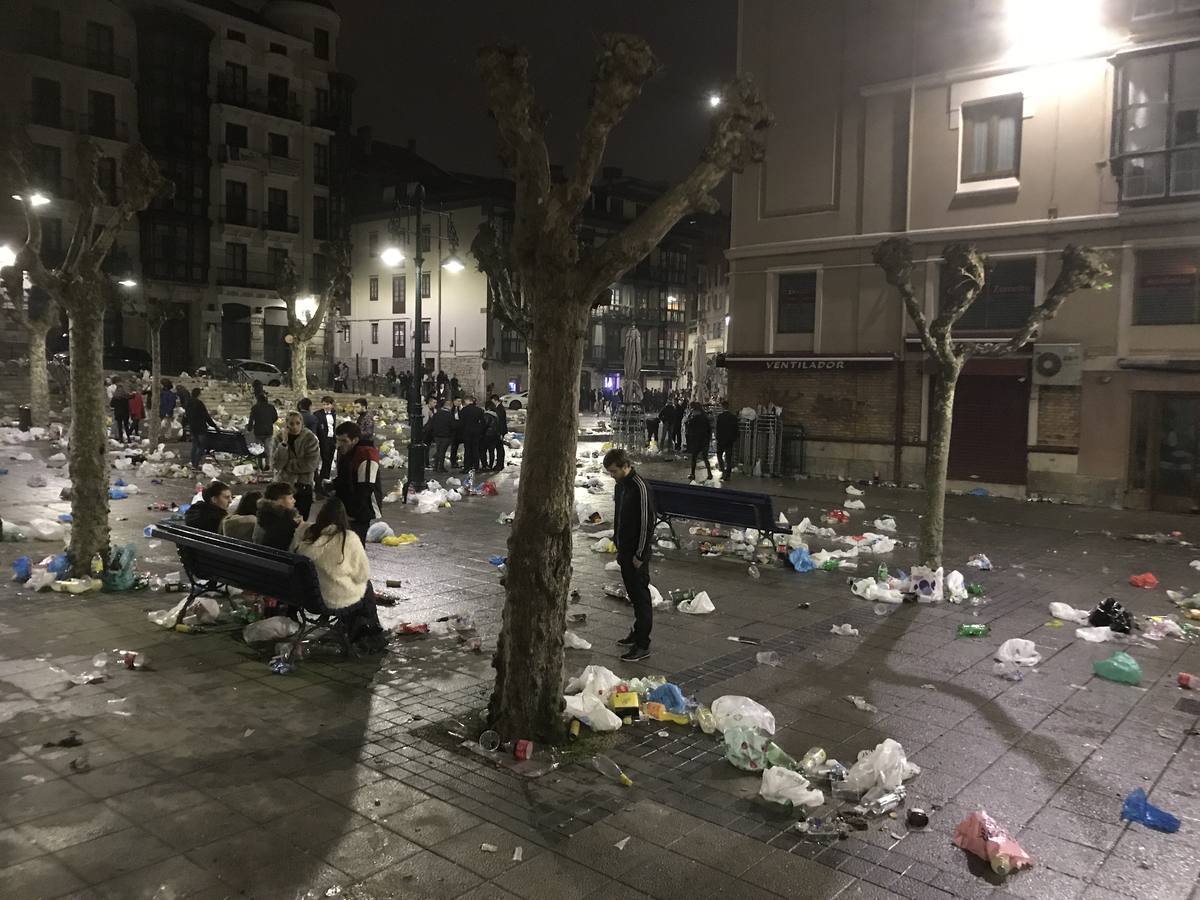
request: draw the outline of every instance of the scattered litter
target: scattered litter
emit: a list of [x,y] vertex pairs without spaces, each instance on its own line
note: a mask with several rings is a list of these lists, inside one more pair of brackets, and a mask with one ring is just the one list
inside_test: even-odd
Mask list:
[[995,655],[996,660],[1015,664],[1021,666],[1036,666],[1041,660],[1041,656],[1036,650],[1035,643],[1031,640],[1015,638],[1006,641],[999,647]]
[[690,598],[682,600],[676,607],[678,611],[685,613],[697,615],[709,614],[715,611],[715,606],[706,591],[701,591]]
[[1117,601],[1110,597],[1102,601],[1089,615],[1088,620],[1089,624],[1096,627],[1107,626],[1113,631],[1128,634],[1132,631],[1132,618],[1128,611]]
[[247,728],[243,733],[242,738],[248,738],[254,734],[256,729],[251,728]]
[[984,637],[990,634],[990,626],[986,624],[964,624],[959,626],[956,634],[960,637]]
[[1197,677],[1189,673],[1180,672],[1177,677],[1177,684],[1182,688],[1190,690],[1196,690],[1198,682]]
[[273,616],[247,624],[242,633],[244,643],[252,643],[283,640],[296,634],[299,629],[299,624],[292,619],[285,616]]
[[1200,559],[1190,561],[1189,566],[1196,571],[1200,571]]
[[[593,768],[604,776],[617,780],[622,786],[629,787],[633,786],[633,782],[613,760],[603,755],[599,755],[592,758]],[[623,850],[623,842],[618,847]],[[623,841],[629,841],[628,836]]]
[[497,846],[489,843],[483,842],[480,846],[480,851],[488,853],[495,853],[499,850]]
[[831,626],[831,633],[836,635],[845,636],[859,636],[859,631],[848,623],[840,625],[835,625]]
[[1093,670],[1096,675],[1107,680],[1134,685],[1140,684],[1142,673],[1137,661],[1123,651],[1116,651],[1108,659],[1095,661],[1093,665]]
[[1122,821],[1137,822],[1155,830],[1167,833],[1174,833],[1178,831],[1180,826],[1179,818],[1149,803],[1146,793],[1142,788],[1137,788],[1124,801],[1121,817]]
[[988,862],[994,873],[1006,877],[1010,872],[1032,865],[1033,860],[1009,834],[986,812],[981,810],[972,813],[957,826],[952,842],[957,846]]
[[777,651],[764,651],[756,654],[756,662],[760,665],[765,665],[773,667],[781,667],[783,663],[782,658]]
[[47,742],[43,743],[42,747],[47,749],[52,748],[71,748],[81,746],[84,742],[80,739],[77,731],[70,730],[67,736],[57,741]]
[[515,862],[519,862],[523,861],[523,846],[518,846],[514,848],[513,854],[511,860]]
[[862,793],[877,787],[889,791],[902,787],[903,782],[921,773],[920,767],[908,761],[901,744],[890,738],[880,743],[871,751],[864,750],[859,753],[858,759],[848,771],[843,784],[847,790]]
[[1059,602],[1053,602],[1049,604],[1049,610],[1051,615],[1058,619],[1074,622],[1082,624],[1088,622],[1089,614],[1087,611],[1076,609],[1067,604]]
[[632,836],[626,836],[614,844],[614,847],[619,850],[623,851],[629,842]]
[[921,808],[913,807],[908,810],[906,818],[906,822],[909,828],[920,829],[927,827],[929,823],[929,818],[927,813]]
[[855,486],[851,484],[845,488],[845,493],[853,497],[858,497],[863,496],[864,492]]
[[1096,643],[1100,643],[1112,640],[1115,634],[1110,628],[1105,626],[1101,627],[1080,627],[1075,630],[1075,636],[1088,642]]
[[867,712],[878,712],[878,708],[866,700],[864,697],[856,695],[846,695],[843,699],[852,704],[859,710]]
[[380,543],[384,546],[392,547],[409,545],[418,542],[417,536],[412,533],[403,533],[398,535],[394,534],[383,537]]
[[726,636],[728,641],[752,645],[761,645],[761,640],[752,637],[737,635]]
[[991,562],[985,554],[975,554],[968,560],[967,565],[985,571],[991,570],[993,567]]
[[592,649],[592,644],[580,637],[573,631],[567,630],[564,635],[564,644],[567,649],[588,650]]
[[806,547],[799,547],[791,551],[788,558],[793,568],[800,573],[806,573],[812,571],[817,568],[817,564],[813,560]]
[[740,726],[754,728],[771,735],[775,734],[775,720],[773,714],[759,703],[747,697],[735,695],[726,695],[715,700],[710,707],[717,729],[723,732],[728,728]]
[[871,576],[851,582],[851,590],[856,595],[870,601],[898,604],[903,603],[903,596],[900,591],[889,587],[876,581],[874,577]]
[[1132,586],[1149,590],[1155,589],[1158,585],[1158,579],[1150,572],[1130,576],[1129,582]]
[[824,795],[821,790],[813,788],[808,780],[804,775],[780,766],[772,766],[763,772],[759,795],[770,802],[799,806],[818,807],[824,804]]
[[616,546],[610,538],[601,538],[593,544],[592,548],[593,552],[602,553],[616,553]]
[[394,536],[394,531],[390,525],[383,521],[377,521],[370,525],[366,534],[366,541],[369,543],[381,543],[385,537]]
[[859,499],[852,499],[845,502],[844,505],[845,509],[861,510],[865,510],[865,503]]
[[932,690],[937,690],[937,685],[930,683],[926,683],[921,685],[921,689]]
[[897,530],[897,525],[895,519],[890,516],[884,516],[875,520],[873,524],[877,528],[882,531],[889,533],[895,533]]

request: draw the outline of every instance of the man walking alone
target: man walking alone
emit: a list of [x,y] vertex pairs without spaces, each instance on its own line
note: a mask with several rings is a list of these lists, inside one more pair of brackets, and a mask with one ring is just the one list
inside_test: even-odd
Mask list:
[[652,622],[652,606],[650,590],[650,560],[655,518],[653,503],[649,488],[633,468],[626,450],[617,448],[609,451],[603,461],[606,470],[616,483],[614,498],[614,541],[617,547],[617,559],[626,591],[634,609],[634,625],[629,635],[617,643],[631,648],[620,658],[625,661],[640,661],[649,657]]

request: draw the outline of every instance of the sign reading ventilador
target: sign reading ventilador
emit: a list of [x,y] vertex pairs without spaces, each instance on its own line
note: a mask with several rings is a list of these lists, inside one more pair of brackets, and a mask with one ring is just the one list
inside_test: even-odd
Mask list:
[[889,354],[862,356],[817,357],[813,356],[741,356],[727,355],[717,363],[729,367],[748,368],[769,371],[794,372],[838,372],[874,369],[891,365],[895,362],[895,357]]

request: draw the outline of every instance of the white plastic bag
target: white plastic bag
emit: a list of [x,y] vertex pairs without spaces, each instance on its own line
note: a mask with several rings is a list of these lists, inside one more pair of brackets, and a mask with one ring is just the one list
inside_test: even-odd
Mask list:
[[605,700],[616,686],[620,685],[623,680],[606,667],[598,665],[589,665],[577,676],[573,677],[566,686],[564,692],[568,694],[576,694],[581,693],[592,694]]
[[243,630],[243,640],[247,643],[281,640],[293,636],[299,629],[299,625],[293,620],[284,616],[274,616],[247,624]]
[[890,516],[884,516],[874,521],[874,526],[881,531],[894,534],[897,530],[897,525],[895,519]]
[[34,538],[41,541],[60,541],[65,539],[67,532],[66,526],[61,523],[47,519],[35,518],[30,521],[29,528]]
[[824,796],[821,790],[812,788],[808,780],[798,772],[776,766],[772,766],[763,772],[759,795],[770,802],[781,803],[791,802],[795,806],[820,807],[824,802]]
[[1035,643],[1031,640],[1015,638],[1005,641],[998,649],[994,659],[1003,662],[1010,662],[1022,666],[1035,666],[1040,662],[1041,656],[1036,650]]
[[706,591],[701,591],[691,598],[681,601],[677,607],[678,611],[690,614],[708,614],[715,611],[715,607]]
[[944,584],[943,568],[939,567],[935,570],[925,566],[912,566],[910,574],[910,588],[916,593],[919,602],[941,602],[943,598]]
[[831,633],[841,636],[859,636],[859,631],[848,623],[843,623],[845,624],[831,626]]
[[386,537],[394,536],[394,531],[390,525],[383,521],[378,521],[370,525],[366,534],[366,540],[370,543],[379,543]]
[[610,732],[621,728],[621,719],[612,710],[608,708],[600,697],[585,692],[573,695],[564,696],[565,706],[563,713],[565,719],[576,718],[596,732]]
[[853,499],[847,501],[843,504],[844,508],[850,510],[865,510],[865,503],[859,499]]
[[955,604],[961,603],[967,599],[968,595],[963,576],[958,570],[953,570],[945,577],[944,586],[944,593],[949,602]]
[[618,561],[614,560],[609,560],[611,561],[606,562],[604,567],[605,571],[614,572],[620,570],[620,565]]
[[665,605],[667,602],[659,590],[652,584],[649,587],[651,598],[652,607],[659,607]]
[[252,464],[240,464],[235,466],[234,465],[232,472],[234,476],[241,477],[249,476],[254,474],[255,468]]
[[901,744],[889,738],[877,745],[873,750],[860,752],[858,759],[850,769],[844,783],[851,790],[863,792],[879,786],[889,791],[900,786],[904,781],[920,773],[920,767],[908,762]]
[[41,568],[35,568],[32,572],[30,578],[24,583],[24,587],[35,592],[50,588],[55,582],[57,578],[56,574]]
[[1087,624],[1089,617],[1089,613],[1084,610],[1075,609],[1068,604],[1059,602],[1053,602],[1049,604],[1049,610],[1052,616],[1061,620],[1075,622],[1081,624]]
[[900,604],[904,601],[902,595],[899,591],[877,582],[872,576],[854,581],[851,586],[853,593],[867,600],[874,602],[883,602],[895,604]]
[[610,538],[605,537],[598,540],[592,546],[592,551],[599,553],[616,553],[616,546]]
[[564,635],[564,644],[567,649],[588,650],[592,649],[592,644],[579,636],[571,630],[567,630]]
[[205,476],[211,479],[216,479],[220,474],[218,467],[210,463],[205,463],[201,468],[201,470]]
[[715,699],[710,708],[719,730],[723,733],[727,727],[742,726],[757,728],[769,734],[775,734],[776,726],[773,714],[759,703],[747,697],[735,695],[728,695]]
[[1089,642],[1097,643],[1106,642],[1113,639],[1115,633],[1107,626],[1100,626],[1098,627],[1081,627],[1076,629],[1075,633],[1077,637]]

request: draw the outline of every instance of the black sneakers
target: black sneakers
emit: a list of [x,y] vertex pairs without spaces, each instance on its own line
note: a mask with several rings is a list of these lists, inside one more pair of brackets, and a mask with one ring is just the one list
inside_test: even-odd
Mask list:
[[622,639],[617,640],[616,643],[619,645],[632,647],[635,643],[635,638],[632,631],[628,636]]
[[620,657],[621,660],[631,662],[645,660],[651,655],[648,648],[642,648],[634,646],[627,652]]

